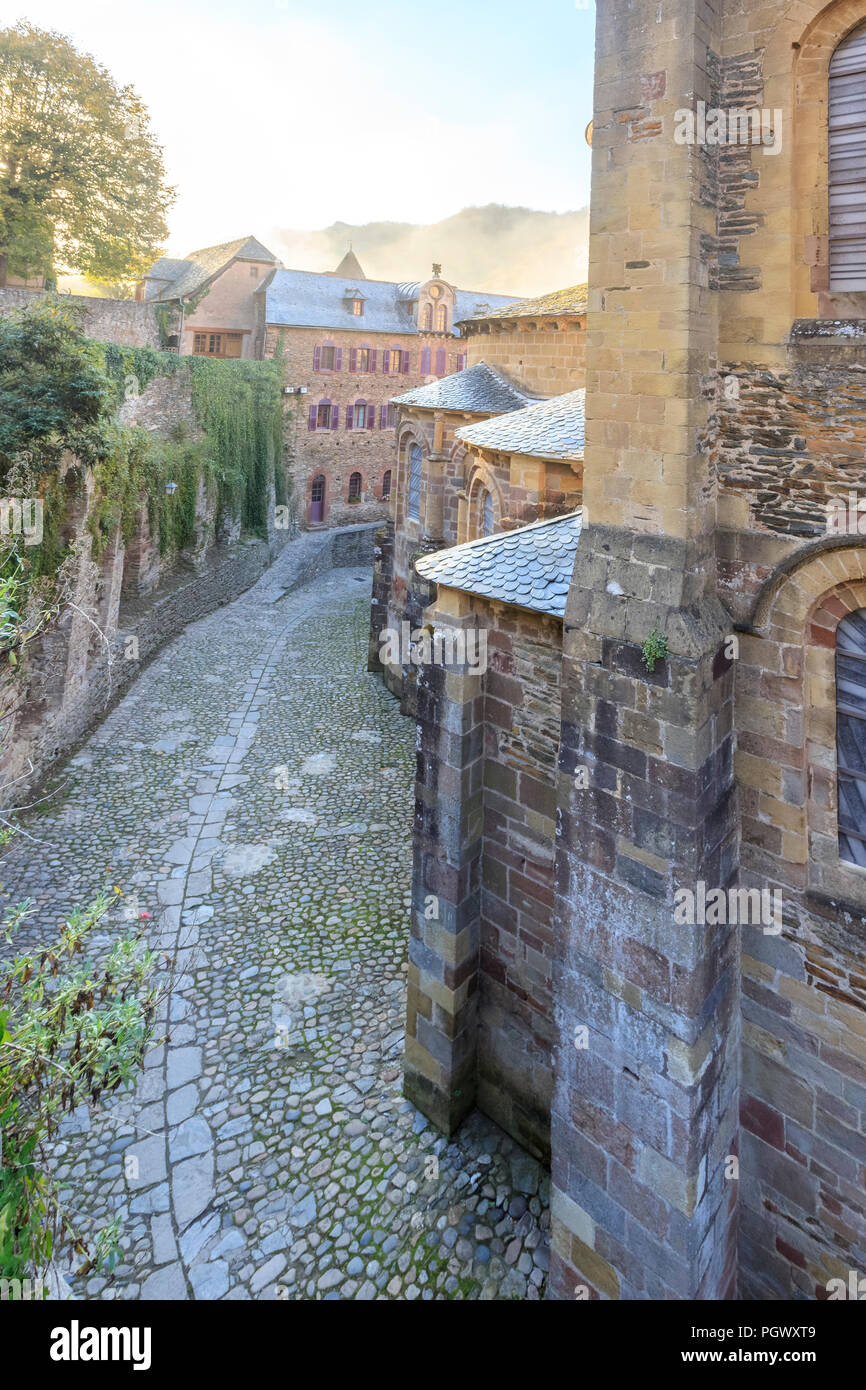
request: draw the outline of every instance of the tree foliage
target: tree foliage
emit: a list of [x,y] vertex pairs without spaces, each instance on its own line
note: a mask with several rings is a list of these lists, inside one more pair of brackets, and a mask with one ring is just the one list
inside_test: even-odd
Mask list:
[[162,152],[150,128],[148,113],[131,86],[119,88],[107,70],[89,55],[78,52],[65,36],[23,23],[0,31],[0,285],[8,274],[50,274],[53,269],[76,270],[96,280],[128,283],[140,277],[157,255],[166,237],[165,215],[175,193],[166,186]]

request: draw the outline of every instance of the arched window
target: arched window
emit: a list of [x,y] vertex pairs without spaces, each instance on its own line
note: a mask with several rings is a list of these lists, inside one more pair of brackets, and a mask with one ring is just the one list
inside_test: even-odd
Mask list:
[[829,291],[866,292],[866,24],[862,24],[839,43],[829,64],[828,101],[829,176],[828,183],[829,213]]
[[437,331],[446,332],[448,325],[448,313],[446,304],[439,304],[437,311]]
[[866,868],[866,609],[860,609],[843,618],[838,625],[836,637],[836,732],[838,804],[838,841],[840,858]]
[[433,326],[433,306],[429,303],[425,305],[423,313],[423,329],[427,331],[431,331]]
[[420,506],[422,471],[422,449],[414,443],[410,446],[409,455],[409,472],[408,513],[409,517],[416,520],[420,519]]
[[310,522],[321,522],[324,518],[324,509],[326,480],[324,475],[318,475],[312,480],[311,491],[311,499]]
[[490,491],[484,491],[482,496],[481,515],[481,536],[489,536],[493,534],[495,525],[493,499]]
[[350,475],[348,487],[348,502],[361,501],[362,478],[361,473],[356,471]]
[[386,500],[390,497],[392,473],[390,469],[383,474],[382,485],[382,501]]

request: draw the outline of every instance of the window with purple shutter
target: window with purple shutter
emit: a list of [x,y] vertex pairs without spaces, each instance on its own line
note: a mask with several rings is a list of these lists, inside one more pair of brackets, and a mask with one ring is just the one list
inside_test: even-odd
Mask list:
[[410,350],[406,349],[401,352],[401,370],[403,374],[407,374],[410,372],[411,362],[411,354]]
[[357,371],[357,364],[358,354],[356,348],[350,348],[349,365],[349,370],[352,374]]
[[337,373],[342,371],[342,367],[343,349],[340,347],[336,347],[335,354],[334,369]]
[[317,405],[312,403],[309,407],[308,422],[308,430],[313,431],[316,429],[317,413]]
[[339,405],[333,405],[331,413],[331,428],[334,430],[338,429],[339,425]]
[[313,370],[318,373],[321,369],[321,346],[316,346],[314,349],[314,357]]
[[353,428],[354,412],[352,405],[348,405],[346,410],[345,429],[350,430]]
[[446,350],[443,348],[438,348],[436,352],[435,367],[435,374],[439,377],[446,375]]
[[421,350],[420,365],[420,374],[426,375],[430,374],[431,360],[431,350],[428,346]]

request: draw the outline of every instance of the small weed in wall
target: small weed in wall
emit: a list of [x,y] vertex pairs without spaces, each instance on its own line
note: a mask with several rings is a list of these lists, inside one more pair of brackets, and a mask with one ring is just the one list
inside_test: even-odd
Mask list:
[[642,646],[642,660],[648,672],[653,673],[657,661],[666,659],[670,655],[666,637],[653,628]]

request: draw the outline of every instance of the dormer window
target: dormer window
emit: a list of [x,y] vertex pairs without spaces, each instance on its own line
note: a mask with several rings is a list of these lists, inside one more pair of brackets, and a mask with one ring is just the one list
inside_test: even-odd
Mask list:
[[362,316],[364,305],[362,299],[352,299],[352,312],[354,316]]
[[358,317],[363,315],[365,298],[364,294],[357,288],[350,288],[345,291],[344,296],[344,300],[352,315]]

